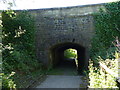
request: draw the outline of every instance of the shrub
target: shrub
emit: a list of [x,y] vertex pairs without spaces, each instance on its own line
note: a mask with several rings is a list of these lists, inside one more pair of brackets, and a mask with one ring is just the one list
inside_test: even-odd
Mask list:
[[19,12],[15,13],[14,11],[10,10],[6,11],[3,11],[2,14],[2,18],[3,32],[2,30],[3,34],[3,38],[2,43],[4,48],[3,49],[3,64],[4,70],[8,70],[9,71],[17,69],[15,68],[19,69],[18,68],[24,71],[25,69],[29,71],[29,69],[38,66],[33,64],[37,63],[36,62],[35,53],[34,36],[36,35],[34,35],[35,31],[34,26],[34,21],[33,17],[30,16],[27,12],[28,11]]
[[104,72],[101,68],[97,67],[98,68],[94,67],[93,68],[93,63],[94,62],[90,61],[89,66],[89,85],[90,83],[89,88],[118,88],[117,85],[116,80],[115,82],[116,79],[111,75]]
[[12,74],[7,74],[1,73],[2,79],[2,88],[16,88],[16,84],[14,82],[11,78],[14,74],[14,72],[10,73]]
[[[16,12],[12,10],[7,10],[2,12],[2,45],[3,65],[3,71],[4,75],[3,76],[3,80],[5,80],[5,82],[3,82],[4,87],[14,87],[14,84],[12,78],[11,78],[7,80],[5,79],[10,77],[9,76],[12,71],[16,72],[16,75],[14,76],[18,77],[20,74],[25,75],[31,73],[33,71],[38,69],[39,67],[41,70],[41,64],[38,63],[35,57],[35,35],[34,18],[26,11]],[[10,85],[10,86],[8,85],[9,83]],[[17,87],[19,87],[18,85]]]

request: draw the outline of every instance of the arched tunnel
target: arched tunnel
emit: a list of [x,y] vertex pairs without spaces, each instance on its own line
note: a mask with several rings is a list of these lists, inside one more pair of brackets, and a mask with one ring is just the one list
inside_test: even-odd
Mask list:
[[[84,69],[85,69],[86,63],[86,51],[85,47],[82,46],[78,44],[69,42],[67,43],[63,43],[52,46],[50,50],[50,61],[52,65],[53,68],[55,68],[61,65],[61,64],[66,66],[66,65],[70,67],[76,67],[78,74],[82,74]],[[78,66],[77,68],[75,64],[75,61],[69,62],[66,60],[65,61],[64,55],[64,51],[68,49],[71,48],[77,50],[77,58],[78,62],[77,60],[78,64]]]

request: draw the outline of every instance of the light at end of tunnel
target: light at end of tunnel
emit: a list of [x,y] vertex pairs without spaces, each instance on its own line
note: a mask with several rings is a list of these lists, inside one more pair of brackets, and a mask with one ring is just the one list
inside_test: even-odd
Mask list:
[[77,57],[77,50],[76,49],[68,48],[70,49],[66,49],[64,52],[64,56],[65,58],[69,58],[70,59],[71,58],[76,59]]

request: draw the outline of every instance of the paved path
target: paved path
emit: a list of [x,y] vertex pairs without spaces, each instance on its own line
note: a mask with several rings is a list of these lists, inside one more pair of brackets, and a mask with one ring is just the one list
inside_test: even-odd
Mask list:
[[48,73],[47,77],[46,78],[43,82],[38,84],[36,88],[51,88],[51,89],[52,90],[52,88],[67,88],[65,89],[70,88],[74,89],[82,88],[86,88],[87,84],[86,86],[86,80],[83,79],[86,77],[82,76],[78,76],[76,66],[74,61],[65,61],[62,63],[61,61],[61,64]]
[[47,76],[46,80],[41,83],[41,84],[36,87],[37,88],[85,88],[86,87],[86,83],[83,76],[72,76],[58,75],[47,75]]

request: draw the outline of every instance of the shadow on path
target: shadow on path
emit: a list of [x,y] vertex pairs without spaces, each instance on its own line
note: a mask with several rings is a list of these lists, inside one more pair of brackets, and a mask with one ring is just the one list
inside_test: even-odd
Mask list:
[[51,69],[48,73],[48,75],[77,75],[78,74],[76,65],[74,60],[69,61],[65,60],[64,61],[58,64],[55,68]]
[[53,69],[49,71],[47,76],[46,78],[42,83],[38,84],[39,85],[35,88],[71,88],[75,89],[82,88],[87,88],[87,81],[84,79],[87,79],[83,76],[81,76],[77,75],[77,70],[75,65],[75,61],[68,61],[64,60],[66,61],[62,62]]

